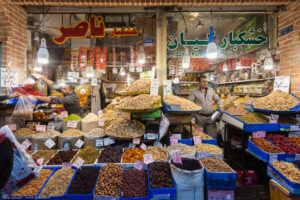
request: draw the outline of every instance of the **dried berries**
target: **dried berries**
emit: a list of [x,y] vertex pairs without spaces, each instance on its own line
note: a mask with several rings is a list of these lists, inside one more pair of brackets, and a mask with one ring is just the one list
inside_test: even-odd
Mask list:
[[268,135],[268,137],[272,142],[286,153],[289,154],[300,154],[300,148],[295,144],[289,141],[290,140],[286,137],[281,135]]
[[143,159],[144,151],[142,149],[134,148],[128,148],[130,149],[125,149],[124,152],[122,159],[122,163],[135,163],[137,159],[138,160],[142,162],[143,162],[144,157]]
[[55,154],[55,156],[51,159],[50,160],[47,165],[60,165],[65,162],[70,162],[77,152],[78,151],[59,151],[59,152]]
[[98,163],[110,163],[108,162],[116,163],[120,163],[121,161],[122,156],[123,152],[122,149],[111,147],[107,147],[102,150],[98,159]]
[[176,167],[180,169],[192,171],[197,170],[202,168],[201,164],[200,164],[199,160],[195,159],[187,158],[182,158],[182,164],[176,163],[173,162],[173,160],[172,160],[172,164],[176,166]]
[[173,188],[174,186],[171,173],[170,164],[168,163],[161,162],[159,163],[152,163],[148,165],[149,169],[149,175],[150,187],[153,188]]
[[204,159],[200,159],[200,160],[203,165],[207,170],[207,171],[212,172],[234,172],[223,160],[216,158],[202,158]]
[[264,138],[254,138],[250,140],[259,148],[265,152],[270,153],[284,153],[281,149],[277,147],[270,142]]
[[124,170],[123,175],[123,180],[122,197],[125,198],[145,197],[148,196],[148,189],[147,178],[147,174],[146,170],[130,169],[126,170]]

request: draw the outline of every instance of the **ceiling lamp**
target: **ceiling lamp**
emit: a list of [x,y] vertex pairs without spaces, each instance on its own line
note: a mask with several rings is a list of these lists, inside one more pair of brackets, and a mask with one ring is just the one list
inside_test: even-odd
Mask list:
[[123,76],[127,75],[126,74],[126,72],[124,68],[122,66],[120,70],[120,75]]
[[228,66],[226,62],[225,62],[223,66],[223,72],[229,71],[228,70]]
[[217,58],[218,52],[217,46],[215,42],[214,42],[213,25],[213,20],[212,11],[211,13],[211,23],[209,36],[209,40],[208,43],[209,41],[207,48],[207,58],[212,59],[213,59]]
[[[46,39],[44,37],[41,39],[41,43],[38,51],[37,56],[38,63],[43,64],[48,64],[49,60],[49,54],[46,44]],[[43,3],[43,16],[41,24],[42,24],[42,35],[44,35],[45,28],[44,13],[44,0]]]
[[140,50],[138,56],[138,60],[139,64],[144,64],[145,62],[146,57],[145,56],[144,47],[142,46],[141,45]]
[[264,68],[265,70],[269,70],[273,69],[273,61],[270,51],[268,51],[266,55],[266,57],[264,61]]
[[185,70],[186,69],[190,67],[190,57],[189,52],[187,47],[185,50],[185,52],[182,59],[182,66]]
[[236,66],[236,70],[238,70],[242,69],[241,64],[239,59],[237,59]]

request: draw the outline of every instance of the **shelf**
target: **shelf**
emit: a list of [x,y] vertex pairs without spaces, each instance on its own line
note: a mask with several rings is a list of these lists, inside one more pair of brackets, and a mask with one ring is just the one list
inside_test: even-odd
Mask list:
[[244,80],[237,81],[231,82],[219,83],[217,83],[211,82],[217,85],[221,85],[232,84],[245,83],[252,82],[263,81],[272,80],[276,78],[267,78],[265,79],[258,79]]
[[179,84],[198,84],[198,82],[193,82],[181,81],[183,82],[179,82]]
[[202,71],[192,72],[194,71],[189,72],[185,72],[185,74],[201,74],[205,73],[214,72],[214,70],[204,70],[206,71]]
[[189,96],[191,94],[175,94],[178,96]]

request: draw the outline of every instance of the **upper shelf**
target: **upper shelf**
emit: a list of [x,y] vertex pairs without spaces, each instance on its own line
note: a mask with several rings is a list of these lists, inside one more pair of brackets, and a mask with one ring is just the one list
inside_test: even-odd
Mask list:
[[232,84],[245,83],[252,82],[263,81],[272,80],[275,78],[267,78],[265,79],[258,79],[244,80],[236,81],[232,82],[218,83],[210,81],[208,81],[217,85],[221,85]]

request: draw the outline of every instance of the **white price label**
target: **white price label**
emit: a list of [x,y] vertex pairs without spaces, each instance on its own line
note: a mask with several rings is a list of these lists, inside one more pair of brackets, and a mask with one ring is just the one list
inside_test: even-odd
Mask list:
[[300,160],[300,154],[296,154],[295,160]]
[[54,122],[49,122],[48,124],[48,128],[47,126],[48,130],[54,130],[55,129],[55,125]]
[[193,137],[194,143],[195,144],[201,144],[202,142],[201,137],[199,136],[195,136]]
[[77,142],[75,144],[76,147],[81,148],[82,148],[82,147],[84,143],[83,141],[79,139],[78,141],[77,139]]
[[278,160],[278,154],[270,154],[269,157],[269,162],[271,163]]
[[73,164],[73,166],[74,166],[79,169],[82,165],[83,165],[84,161],[82,158],[78,157]]
[[99,110],[98,112],[98,116],[100,119],[103,115],[103,110]]
[[270,120],[269,123],[277,123],[279,118],[279,115],[275,114],[271,114],[270,116]]
[[72,169],[70,168],[72,168],[72,164],[68,162],[64,162],[63,164],[62,162],[62,168]]
[[148,133],[147,135],[147,139],[152,140],[157,139],[157,135],[154,133]]
[[135,70],[135,68],[133,67],[129,67],[129,72],[134,72]]
[[103,127],[105,124],[106,120],[100,119],[99,122],[99,127]]
[[135,144],[129,143],[129,146],[127,147],[131,148],[135,148],[137,146]]
[[112,102],[112,104],[116,105],[117,104],[117,100],[115,99],[113,99]]
[[144,159],[144,163],[147,164],[149,164],[153,162],[154,162],[153,158],[151,154],[145,154],[143,155]]
[[113,74],[117,74],[118,72],[118,70],[115,66],[113,69]]
[[299,126],[290,126],[290,131],[296,131],[300,130]]
[[67,76],[68,74],[68,77],[76,78],[79,78],[79,72],[68,72]]
[[114,139],[110,138],[105,138],[104,141],[104,146],[108,146],[115,143]]
[[62,113],[61,111],[61,116],[63,119],[68,117],[68,112],[67,111],[63,111]]
[[49,139],[44,143],[46,147],[47,146],[50,150],[55,144],[55,142],[51,139]]
[[140,146],[141,149],[146,150],[147,148],[147,144],[146,146],[143,142]]
[[159,85],[159,80],[157,79],[155,79],[151,81],[151,85],[150,92],[151,95],[158,95]]
[[134,168],[141,170],[143,169],[144,165],[141,161],[137,160],[136,161],[134,165]]
[[9,124],[7,125],[11,130],[12,131],[16,131],[16,124]]
[[132,143],[138,145],[140,144],[141,139],[139,138],[134,138]]
[[174,150],[176,151],[172,151],[172,156],[174,164],[175,163],[182,164],[181,153],[179,150]]
[[37,125],[36,127],[36,131],[39,132],[45,132],[46,130],[46,125]]
[[91,86],[97,86],[97,78],[91,78]]
[[201,158],[208,158],[210,156],[209,152],[198,152],[198,157]]
[[44,158],[41,158],[37,160],[37,162],[41,167],[43,164]]
[[25,139],[21,145],[25,150],[29,148],[29,145],[30,147],[32,143],[27,139],[26,140]]
[[96,147],[100,147],[104,145],[103,142],[103,140],[96,140]]
[[143,68],[141,67],[137,67],[136,70],[136,72],[142,72],[143,70]]
[[67,127],[70,128],[76,128],[78,123],[78,121],[68,121],[67,123]]
[[253,132],[252,135],[253,138],[265,138],[266,136],[266,131],[256,131],[258,132]]
[[277,76],[275,77],[274,86],[274,91],[277,90],[279,90],[289,93],[290,83],[290,76]]
[[181,140],[182,136],[181,138],[181,134],[172,134],[172,136],[177,137],[178,140]]
[[171,138],[170,136],[171,145],[178,144],[178,138],[174,136],[172,136]]

